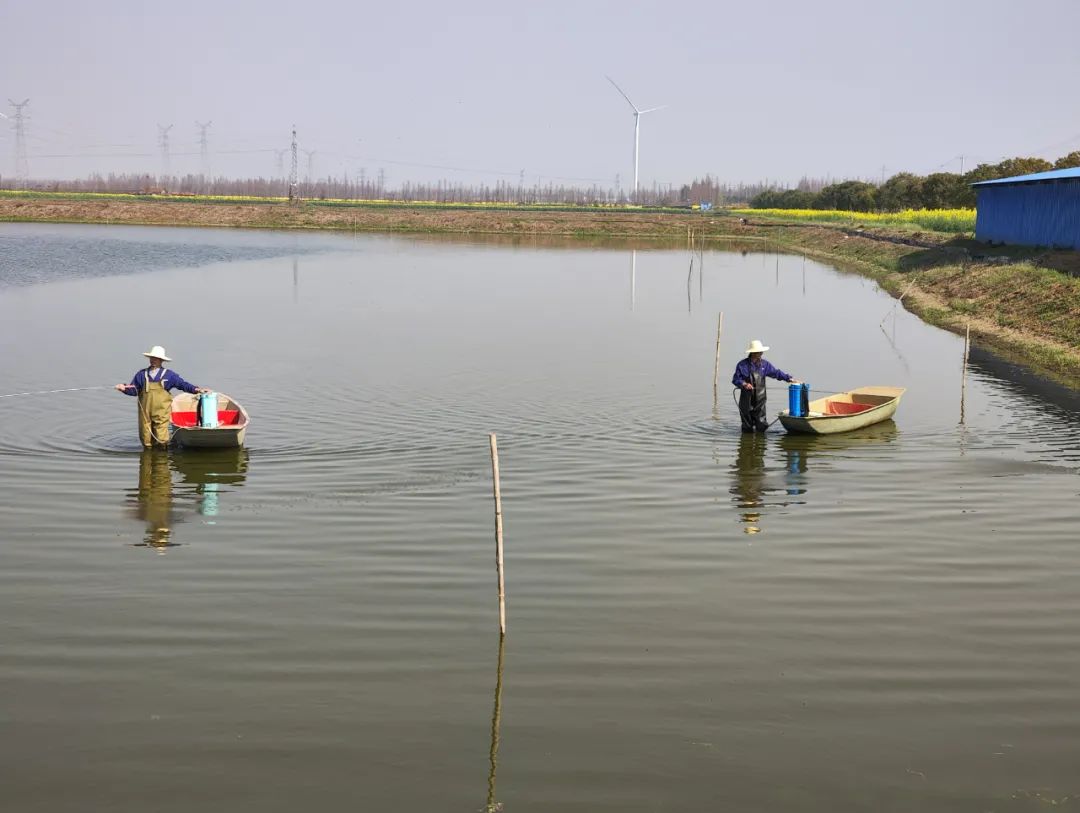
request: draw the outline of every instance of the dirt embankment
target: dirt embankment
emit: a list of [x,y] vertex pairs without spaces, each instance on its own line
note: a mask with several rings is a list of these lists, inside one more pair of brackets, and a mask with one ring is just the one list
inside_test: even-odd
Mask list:
[[464,235],[473,240],[483,235],[538,239],[550,244],[611,239],[686,243],[689,229],[713,245],[797,252],[873,278],[927,322],[958,332],[971,326],[973,341],[1070,386],[1080,389],[1080,276],[1080,253],[995,249],[947,234],[754,220],[695,212],[656,213],[609,210],[532,211],[519,209],[443,208],[428,206],[337,205],[310,201],[296,205],[274,202],[206,202],[185,200],[0,198],[0,221],[30,221],[259,228],[352,230],[368,232]]
[[686,238],[687,228],[718,234],[726,229],[726,225],[698,214],[658,214],[605,210],[544,211],[540,210],[441,208],[430,206],[336,205],[309,201],[296,205],[274,202],[212,203],[179,199],[142,200],[92,199],[16,199],[0,197],[0,220],[222,227],[330,229],[386,232],[635,237]]

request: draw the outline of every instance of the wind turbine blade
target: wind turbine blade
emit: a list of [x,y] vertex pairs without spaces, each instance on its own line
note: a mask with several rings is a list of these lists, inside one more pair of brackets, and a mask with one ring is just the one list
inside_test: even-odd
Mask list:
[[643,111],[639,111],[633,103],[629,98],[611,77],[604,75],[609,81],[615,87],[636,113],[644,112]]
[[667,105],[663,105],[655,107],[644,110],[638,111],[641,114],[652,112],[659,110],[664,109],[668,107]]

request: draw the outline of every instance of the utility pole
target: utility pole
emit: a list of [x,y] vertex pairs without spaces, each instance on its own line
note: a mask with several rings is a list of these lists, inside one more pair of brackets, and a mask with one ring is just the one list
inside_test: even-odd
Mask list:
[[316,154],[316,150],[303,150],[303,151],[307,157],[307,171],[305,181],[310,184],[313,180],[314,156]]
[[960,175],[962,176],[964,173],[965,155],[959,155],[960,163]]
[[294,123],[292,131],[291,154],[291,169],[289,179],[289,185],[288,196],[291,203],[297,198],[298,172],[297,137],[296,128]]
[[18,188],[25,189],[28,182],[29,171],[26,144],[26,122],[29,117],[24,111],[30,100],[26,99],[22,102],[17,103],[9,98],[9,102],[15,109],[14,123],[15,131],[15,173]]
[[196,125],[200,131],[200,149],[201,171],[204,178],[204,184],[208,182],[210,173],[208,146],[207,131],[213,122],[203,123],[196,121]]
[[379,198],[382,199],[384,198],[385,170],[386,169],[380,168],[378,175],[378,188]]
[[280,178],[284,177],[284,155],[289,150],[285,149],[278,150],[274,150],[276,157],[276,173],[275,177]]
[[162,184],[164,184],[164,179],[170,175],[169,131],[172,129],[173,125],[163,126],[158,123],[159,137],[159,145],[161,152],[161,166]]
[[882,164],[881,173],[881,185],[884,185],[885,180],[885,176],[886,166]]

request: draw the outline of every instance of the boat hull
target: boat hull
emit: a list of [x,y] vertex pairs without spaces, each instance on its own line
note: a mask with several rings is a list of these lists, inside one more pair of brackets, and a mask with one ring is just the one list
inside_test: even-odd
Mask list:
[[218,393],[219,416],[220,424],[214,427],[202,427],[197,425],[196,417],[198,400],[197,396],[187,393],[182,393],[173,398],[172,411],[172,432],[171,439],[173,443],[190,449],[207,448],[207,449],[238,448],[243,446],[249,421],[249,416],[242,406],[233,399],[223,393]]
[[792,417],[787,409],[779,414],[779,420],[788,432],[806,434],[835,434],[853,431],[891,419],[897,410],[904,388],[890,387],[865,387],[812,401],[809,405],[810,416],[802,417]]
[[176,427],[173,432],[172,437],[173,442],[186,448],[238,448],[243,446],[247,426],[239,428],[229,427],[206,428],[192,427]]

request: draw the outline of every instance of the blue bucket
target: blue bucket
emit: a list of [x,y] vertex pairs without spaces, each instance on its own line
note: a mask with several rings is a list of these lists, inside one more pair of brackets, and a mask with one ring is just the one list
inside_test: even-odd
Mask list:
[[197,411],[198,425],[203,428],[214,428],[218,426],[218,406],[217,393],[211,392],[206,393],[201,393],[198,397]]
[[806,417],[809,411],[808,407],[809,399],[809,385],[805,383],[793,383],[789,385],[789,414],[793,417]]

